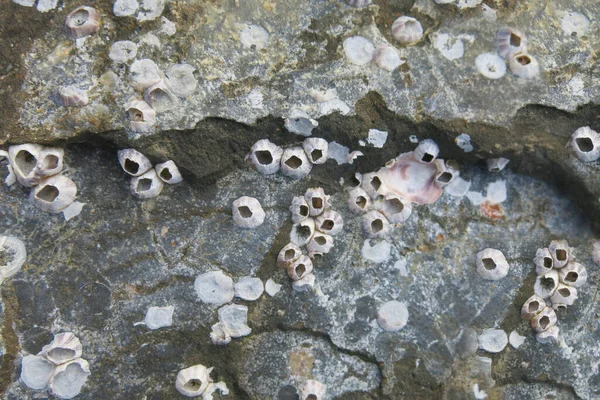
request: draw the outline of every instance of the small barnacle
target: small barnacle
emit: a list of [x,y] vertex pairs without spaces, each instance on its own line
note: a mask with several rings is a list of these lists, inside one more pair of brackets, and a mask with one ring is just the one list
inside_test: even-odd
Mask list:
[[369,196],[365,190],[359,187],[356,187],[348,192],[348,207],[352,212],[357,213],[363,213],[367,212],[370,206],[371,202]]
[[9,161],[18,182],[23,186],[30,187],[37,185],[39,183],[40,177],[36,175],[36,168],[43,146],[36,144],[23,144],[8,147]]
[[203,365],[198,364],[179,371],[177,375],[175,386],[178,392],[187,397],[195,397],[201,395],[207,388],[210,382],[212,381],[209,375],[213,368],[207,368]]
[[152,165],[149,159],[144,155],[138,151],[131,148],[129,149],[118,150],[118,159],[120,164],[124,171],[133,176],[139,176],[143,174],[152,169]]
[[406,221],[410,216],[412,212],[412,204],[401,197],[391,193],[386,195],[384,199],[377,203],[377,209],[387,218],[389,222],[394,223],[401,223]]
[[362,176],[362,180],[361,187],[370,197],[370,198],[374,200],[388,192],[387,189],[379,173],[375,172],[370,172],[372,173],[367,173]]
[[202,302],[206,303],[219,305],[228,303],[232,301],[234,296],[234,287],[232,279],[221,271],[210,271],[197,277],[194,283],[194,287],[198,296]]
[[287,130],[292,133],[304,136],[310,136],[314,128],[318,126],[318,122],[310,117],[305,111],[295,108],[290,111],[289,117],[284,119],[284,125]]
[[247,196],[242,196],[234,201],[232,205],[232,215],[234,224],[243,228],[254,228],[260,226],[264,221],[266,215],[259,201],[255,198]]
[[239,280],[234,286],[234,290],[235,296],[248,301],[252,301],[256,300],[261,296],[264,291],[264,286],[260,278],[247,276],[239,279]]
[[310,162],[314,164],[322,164],[326,162],[328,158],[328,143],[325,139],[319,138],[308,138],[303,141],[303,146],[304,150]]
[[302,254],[302,250],[296,245],[292,243],[288,243],[287,245],[282,248],[278,255],[277,260],[277,264],[279,268],[287,268],[290,263],[296,261]]
[[503,59],[508,60],[512,58],[514,54],[527,52],[527,48],[526,46],[527,42],[523,34],[518,30],[508,27],[503,27],[497,32],[496,39],[498,53]]
[[[373,0],[345,0],[346,4],[351,5],[349,6],[360,8],[368,6],[371,2]],[[304,398],[301,400],[305,400]]]
[[173,184],[180,183],[183,179],[176,165],[172,160],[165,161],[167,162],[157,164],[154,168],[157,174],[162,181],[168,184]]
[[129,69],[130,75],[130,80],[133,87],[136,91],[142,92],[153,85],[157,84],[163,79],[163,75],[160,69],[155,62],[149,59],[143,59],[139,60],[136,60],[131,64]]
[[394,47],[386,44],[380,44],[376,49],[373,57],[375,62],[378,67],[386,71],[392,71],[405,62],[400,59],[399,55]]
[[439,154],[439,147],[433,140],[429,139],[425,139],[420,142],[413,152],[416,159],[420,162],[427,164],[433,163],[436,158]]
[[498,79],[504,76],[506,72],[506,64],[504,60],[496,54],[490,53],[485,53],[477,56],[475,62],[477,71],[485,77],[489,79]]
[[142,323],[146,325],[149,329],[153,330],[165,327],[172,326],[173,320],[174,306],[167,306],[165,307],[149,307],[146,312],[144,320]]
[[6,251],[10,254],[11,260],[4,265],[0,266],[0,284],[7,278],[11,277],[18,272],[26,261],[27,254],[25,244],[20,240],[11,236],[0,236],[0,253]]
[[86,6],[81,6],[69,13],[66,19],[65,26],[68,35],[75,40],[95,33],[99,30],[101,21],[99,12],[94,8]]
[[416,19],[412,17],[405,16],[401,16],[394,21],[392,25],[392,34],[395,39],[401,43],[406,45],[413,44],[421,40],[423,36],[423,29],[421,23]]
[[113,12],[117,17],[132,16],[137,12],[139,8],[139,4],[137,0],[115,0],[113,7]]
[[361,66],[368,64],[373,58],[374,53],[375,49],[373,45],[369,40],[364,37],[360,36],[354,36],[348,38],[344,40],[343,45],[344,52],[349,63],[356,65]]
[[576,156],[583,162],[592,162],[598,160],[600,157],[600,134],[593,130],[588,126],[577,128],[577,130],[572,134],[572,136],[570,144]]
[[499,172],[503,170],[509,162],[510,160],[506,158],[494,158],[492,159],[487,159],[486,161],[488,169],[488,171],[493,172]]
[[538,76],[540,72],[540,67],[538,61],[532,56],[528,54],[524,53],[517,53],[510,59],[509,63],[509,67],[512,73],[517,76],[523,78],[529,79],[534,78]]
[[564,268],[560,269],[559,274],[559,278],[561,282],[567,285],[574,287],[581,287],[587,280],[588,274],[584,266],[577,262],[571,261]]
[[53,373],[55,368],[54,364],[53,364],[44,357],[33,355],[29,355],[24,357],[21,364],[21,370],[20,379],[26,386],[32,389],[39,390],[46,388]]
[[292,147],[284,150],[281,159],[281,172],[287,176],[296,179],[302,178],[308,175],[312,169],[312,164],[308,159],[302,147]]
[[294,282],[301,279],[308,274],[312,273],[313,268],[313,264],[310,258],[305,255],[301,255],[299,258],[288,265],[287,270],[288,275]]
[[218,322],[218,323],[212,325],[211,328],[210,338],[212,343],[218,345],[226,345],[230,343],[232,338],[226,330],[222,323]]
[[315,222],[313,218],[308,218],[293,225],[290,232],[290,241],[291,243],[300,247],[307,245],[313,237],[315,230]]
[[162,180],[158,176],[154,169],[150,169],[150,170],[143,174],[139,176],[134,176],[130,183],[130,191],[132,195],[140,199],[147,199],[157,197],[161,192],[164,187]]
[[555,240],[547,247],[553,259],[553,268],[561,268],[565,266],[569,261],[571,257],[571,249],[568,244],[567,240]]
[[126,104],[124,107],[129,116],[131,129],[136,132],[149,132],[154,128],[156,120],[156,112],[148,103],[143,100],[135,100]]
[[363,216],[362,227],[365,234],[368,238],[380,237],[384,235],[389,231],[390,227],[389,221],[385,217],[384,215],[377,211],[372,210],[374,211],[370,211]]
[[404,303],[393,300],[382,305],[379,309],[377,315],[377,321],[379,326],[384,330],[392,332],[400,330],[405,326],[408,320],[409,313]]
[[261,139],[252,146],[250,153],[246,157],[253,165],[259,173],[266,175],[273,174],[279,171],[281,160],[283,153],[283,149],[267,139]]
[[489,280],[497,280],[503,278],[508,274],[510,267],[502,252],[495,249],[487,248],[477,254],[476,258],[477,272],[483,278]]
[[88,104],[89,100],[88,98],[87,91],[72,85],[68,86],[60,86],[57,91],[57,102],[61,105],[67,107],[82,107]]
[[435,181],[439,187],[443,187],[452,182],[455,178],[459,176],[459,170],[457,164],[451,160],[445,161],[441,159],[436,159],[435,163],[437,170]]
[[557,325],[553,325],[544,331],[536,334],[536,340],[540,343],[544,344],[553,343],[558,343],[558,341],[559,329]]
[[542,275],[552,270],[554,265],[554,262],[551,254],[548,248],[537,249],[535,258],[533,260],[534,264],[536,267],[536,275]]
[[501,329],[485,329],[482,334],[478,336],[478,347],[481,349],[490,353],[498,353],[505,349],[508,344],[508,337],[505,331]]
[[172,92],[174,94],[181,97],[185,97],[194,93],[197,87],[198,81],[194,75],[196,68],[191,65],[182,63],[183,64],[173,64],[166,72],[166,83]]
[[326,210],[315,219],[315,228],[319,231],[334,236],[340,232],[343,228],[343,220],[340,214],[335,211],[331,210]]
[[312,291],[315,283],[315,278],[314,274],[311,273],[306,275],[302,278],[296,281],[292,281],[292,287],[295,291],[302,292],[307,292]]
[[521,317],[526,320],[530,320],[536,315],[546,308],[546,304],[545,300],[535,294],[528,298],[521,309]]
[[542,332],[546,330],[552,326],[556,325],[557,317],[555,312],[551,307],[546,307],[539,313],[534,316],[531,320],[531,325],[533,329],[537,332]]
[[309,209],[309,215],[314,217],[321,214],[325,209],[329,207],[329,196],[325,195],[323,188],[309,188],[306,192],[304,196]]
[[535,282],[534,287],[534,293],[540,297],[544,299],[550,298],[553,295],[557,288],[559,283],[559,275],[557,270],[552,270],[542,275],[538,275]]
[[74,360],[81,357],[82,353],[82,345],[79,339],[71,332],[66,332],[55,335],[54,340],[49,344],[43,347],[40,355],[44,356],[51,362],[56,365],[64,364],[66,362]]
[[584,14],[577,12],[567,12],[561,19],[561,27],[564,33],[569,36],[574,37],[580,37],[584,36],[588,33],[590,26],[590,21]]
[[35,173],[37,176],[44,177],[55,175],[61,172],[63,168],[64,149],[60,148],[44,147],[40,153],[37,161]]
[[223,326],[227,333],[233,338],[237,338],[249,335],[252,330],[247,324],[247,317],[248,307],[241,305],[234,304],[221,307],[218,311],[218,315],[219,321]]
[[572,305],[577,298],[577,289],[573,287],[568,286],[562,283],[560,283],[557,288],[555,292],[550,299],[553,307],[558,306],[564,305],[565,306]]
[[132,60],[136,57],[138,48],[137,44],[131,41],[126,40],[114,42],[111,46],[109,53],[109,57],[113,62],[118,63],[126,63]]
[[77,188],[74,182],[68,178],[62,175],[55,175],[41,180],[39,185],[32,190],[30,194],[30,200],[35,206],[43,211],[55,214],[61,212],[70,205],[74,201],[77,194]]
[[295,196],[292,200],[289,210],[291,213],[291,218],[294,223],[298,223],[303,220],[309,217],[309,206],[304,196]]
[[80,394],[81,390],[90,374],[89,365],[87,361],[81,358],[57,366],[49,382],[49,390],[51,394],[61,399],[71,399]]
[[333,248],[334,244],[333,237],[329,235],[320,232],[316,232],[311,240],[307,246],[307,250],[310,257],[313,257],[318,254],[320,255],[328,253]]
[[[299,386],[300,396],[300,400],[323,400],[325,393],[326,389],[326,385],[322,384],[322,383],[315,380],[308,380],[303,383]],[[370,2],[370,0],[346,0],[349,4],[352,2],[358,3],[362,1],[363,2],[367,2],[367,6]]]
[[178,100],[176,96],[171,93],[171,91],[162,80],[144,90],[144,100],[154,109],[160,112],[169,110],[177,106]]

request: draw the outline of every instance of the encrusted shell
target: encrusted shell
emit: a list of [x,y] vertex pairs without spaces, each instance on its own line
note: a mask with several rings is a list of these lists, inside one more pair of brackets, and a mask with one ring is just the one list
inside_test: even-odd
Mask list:
[[389,231],[390,227],[389,222],[384,215],[377,211],[372,210],[374,211],[370,211],[363,216],[362,227],[366,237],[371,238],[380,237],[384,235]]
[[164,82],[163,80],[160,81],[145,89],[144,94],[144,99],[151,107],[157,111],[161,112],[170,110],[176,107],[178,103],[178,99],[171,91]]
[[56,366],[50,362],[45,357],[33,355],[29,355],[24,357],[21,364],[21,371],[20,378],[23,383],[28,387],[35,390],[40,390],[46,388],[53,373]]
[[84,384],[85,384],[90,373],[89,365],[87,361],[81,358],[57,366],[49,382],[49,390],[51,394],[61,399],[71,399],[79,395]]
[[[300,396],[300,400],[323,400],[326,389],[326,385],[322,384],[322,383],[315,380],[308,380],[303,383],[299,386]],[[347,0],[348,3],[353,2],[359,3],[362,1],[368,3],[364,5],[370,4],[370,0]]]
[[262,139],[255,143],[252,147],[250,152],[247,157],[247,158],[253,165],[259,173],[266,175],[273,174],[280,170],[281,159],[283,154],[283,149],[267,139]]
[[233,338],[237,338],[249,335],[252,330],[247,324],[247,317],[248,307],[246,306],[235,304],[232,304],[221,307],[218,311],[218,317],[220,322],[228,334]]
[[557,288],[559,283],[559,275],[557,270],[552,270],[542,275],[538,275],[534,285],[534,290],[535,294],[544,299],[550,298],[553,295]]
[[254,228],[260,226],[264,221],[266,215],[259,201],[255,198],[247,196],[242,196],[234,201],[232,205],[232,215],[234,224],[243,228]]
[[370,197],[365,190],[359,187],[356,187],[348,192],[348,207],[352,212],[357,213],[363,213],[367,212],[371,204]]
[[287,245],[282,248],[278,255],[277,260],[277,264],[279,268],[287,268],[290,263],[297,260],[302,254],[302,250],[296,245],[292,243],[288,243]]
[[315,227],[318,231],[334,236],[340,232],[343,228],[343,220],[340,214],[335,211],[331,210],[326,210],[315,219]]
[[383,180],[379,174],[375,172],[370,172],[372,173],[367,173],[362,176],[362,180],[361,187],[370,197],[370,198],[374,200],[380,196],[384,195],[387,191],[386,185],[384,184]]
[[320,255],[328,253],[332,249],[334,245],[334,241],[332,236],[319,232],[315,232],[311,240],[307,246],[307,250],[310,257],[313,257],[318,254]]
[[439,187],[443,187],[452,182],[455,178],[459,176],[460,173],[457,164],[451,160],[445,161],[441,159],[436,159],[435,163],[437,170],[435,181]]
[[502,158],[498,158],[488,159],[486,160],[488,171],[493,172],[499,172],[503,170],[510,161],[509,159],[500,157]]
[[503,278],[508,274],[510,267],[502,252],[495,249],[487,248],[477,254],[476,260],[477,270],[478,274],[483,278],[489,280],[497,280]]
[[416,19],[412,17],[405,16],[401,16],[394,21],[392,25],[392,34],[395,39],[399,42],[406,45],[415,43],[421,40],[423,36],[423,29],[421,23]]
[[557,288],[555,292],[551,297],[550,300],[552,304],[553,308],[558,305],[566,305],[564,306],[572,305],[577,298],[577,289],[573,287],[560,283]]
[[120,164],[124,171],[133,176],[139,176],[147,172],[152,168],[152,164],[148,158],[144,155],[138,151],[134,149],[124,149],[118,151],[118,159]]
[[141,60],[136,60],[131,64],[129,69],[130,73],[130,80],[133,87],[136,91],[142,92],[146,89],[160,82],[163,78],[163,73],[155,62],[149,59],[139,59]]
[[553,269],[554,262],[551,254],[548,248],[541,248],[536,251],[536,255],[533,261],[536,268],[536,274],[541,275],[546,273]]
[[581,287],[587,280],[588,274],[584,266],[577,262],[571,261],[563,268],[559,270],[559,278],[561,282],[567,285],[574,287]]
[[27,255],[25,244],[17,238],[10,236],[0,236],[0,253],[9,250],[12,255],[3,259],[10,258],[10,261],[6,261],[6,265],[0,265],[0,284],[7,278],[11,277],[18,272],[26,261]]
[[230,343],[232,338],[225,328],[225,326],[219,322],[211,326],[211,331],[210,336],[212,344],[221,345],[226,345]]
[[346,58],[349,63],[359,66],[363,66],[369,63],[373,58],[375,49],[372,43],[367,38],[360,36],[353,36],[345,39],[343,43],[343,47]]
[[168,184],[173,184],[180,183],[183,179],[176,165],[172,160],[165,161],[167,162],[157,164],[154,168],[157,174],[162,181]]
[[529,79],[537,77],[540,73],[540,67],[538,61],[532,56],[528,54],[524,53],[518,53],[511,58],[509,62],[509,67],[512,73],[517,76],[523,78]]
[[309,188],[305,193],[304,197],[308,206],[309,210],[309,215],[314,217],[321,214],[325,209],[329,207],[329,196],[327,196],[322,188]]
[[175,386],[178,392],[187,397],[193,397],[201,395],[212,381],[209,375],[213,368],[207,368],[203,365],[198,364],[179,371],[177,375]]
[[598,160],[600,157],[600,134],[593,130],[588,126],[577,128],[577,130],[572,134],[571,142],[571,146],[574,152],[579,159],[584,162],[592,162]]
[[426,139],[421,141],[415,149],[414,152],[415,159],[420,162],[427,164],[433,163],[439,154],[439,147],[432,139]]
[[114,42],[111,46],[110,50],[108,55],[111,60],[116,63],[126,63],[132,60],[136,57],[138,49],[137,44],[131,41],[126,40]]
[[197,88],[198,81],[194,75],[196,68],[191,65],[182,63],[184,64],[173,64],[166,72],[166,76],[165,81],[167,85],[171,90],[173,94],[181,97],[185,97],[195,92]]
[[99,30],[101,21],[99,12],[94,8],[86,6],[82,6],[75,9],[70,13],[68,15],[66,19],[65,26],[67,32],[70,37],[74,39],[78,39],[95,33]]
[[536,340],[540,343],[544,344],[553,343],[558,343],[559,328],[557,325],[553,325],[544,331],[536,334]]
[[373,57],[375,62],[378,67],[386,71],[392,71],[404,63],[400,58],[398,53],[395,48],[389,45],[385,44],[380,44],[376,49]]
[[[368,6],[371,2],[373,0],[345,0],[346,4],[350,5],[350,6],[359,8]],[[304,400],[304,399],[305,398],[301,399]]]
[[154,169],[150,169],[150,170],[143,174],[139,176],[134,176],[130,183],[130,191],[132,195],[140,199],[147,199],[157,197],[161,192],[164,187],[163,181],[159,177]]
[[64,363],[81,357],[82,353],[82,345],[79,339],[71,332],[66,332],[55,335],[54,340],[49,344],[43,347],[41,354],[54,364],[59,365]]
[[298,223],[303,220],[309,217],[309,206],[304,196],[295,196],[292,200],[289,210],[291,213],[291,218],[294,223]]
[[412,204],[399,196],[390,193],[386,195],[384,199],[376,203],[377,209],[387,218],[389,222],[394,223],[401,223],[406,221],[410,216],[412,212]]
[[523,319],[530,320],[536,315],[542,311],[547,307],[545,300],[535,294],[526,300],[521,309],[521,316]]
[[300,258],[290,263],[287,269],[288,276],[294,281],[300,280],[301,279],[312,272],[313,268],[313,264],[310,258],[303,254]]
[[547,307],[539,313],[534,316],[531,320],[531,325],[533,329],[537,332],[542,332],[546,330],[552,326],[556,325],[557,317],[555,312],[551,307]]
[[234,297],[234,287],[232,279],[221,271],[210,271],[198,276],[195,281],[194,284],[195,291],[202,302],[210,304],[215,304],[219,305],[228,303],[232,301]]
[[37,176],[44,177],[55,175],[61,172],[63,168],[64,153],[64,149],[60,148],[44,147],[40,153],[38,159],[36,166],[35,173]]
[[548,249],[553,259],[553,268],[562,268],[568,263],[571,258],[571,249],[568,244],[567,240],[553,240],[548,247]]
[[515,54],[520,53],[527,52],[527,46],[526,48],[527,41],[523,34],[518,30],[508,27],[503,27],[497,32],[496,39],[498,53],[503,59],[508,60],[512,58]]
[[[284,125],[287,130],[292,133],[304,136],[311,136],[313,129],[318,126],[318,122],[310,117],[306,112],[300,109],[292,108],[288,116],[284,121]],[[309,157],[310,160],[310,154]]]
[[302,292],[308,292],[312,291],[315,283],[316,278],[315,278],[314,274],[311,273],[304,276],[302,279],[292,282],[292,287],[295,291]]
[[315,222],[313,218],[308,218],[293,225],[290,232],[290,242],[296,245],[301,247],[307,245],[314,234],[315,230]]
[[309,160],[313,164],[322,164],[326,162],[328,158],[328,143],[325,139],[319,138],[308,138],[303,141],[302,146]]
[[39,185],[32,190],[30,194],[30,200],[35,206],[43,211],[55,214],[62,211],[75,201],[77,193],[77,188],[74,182],[68,178],[62,175],[55,175],[46,178],[40,181]]
[[292,147],[284,150],[281,159],[281,171],[284,175],[296,179],[302,178],[308,175],[312,169],[312,165],[302,147]]
[[392,332],[400,330],[405,326],[408,320],[409,313],[405,304],[394,300],[392,300],[382,305],[379,309],[377,315],[377,321],[379,326],[384,330]]
[[129,116],[131,129],[136,132],[146,132],[150,131],[155,127],[156,119],[156,112],[145,100],[135,100],[128,103],[124,107]]
[[37,185],[39,183],[40,177],[36,175],[36,168],[43,146],[36,144],[23,144],[8,147],[9,161],[18,182],[23,186],[30,187]]
[[66,107],[83,107],[89,103],[89,99],[86,90],[84,90],[72,85],[68,86],[60,86],[57,90],[57,99],[59,104]]
[[491,53],[485,53],[478,55],[475,61],[477,71],[485,77],[489,79],[500,79],[505,75],[507,67],[506,68],[506,63],[502,58],[495,54]]

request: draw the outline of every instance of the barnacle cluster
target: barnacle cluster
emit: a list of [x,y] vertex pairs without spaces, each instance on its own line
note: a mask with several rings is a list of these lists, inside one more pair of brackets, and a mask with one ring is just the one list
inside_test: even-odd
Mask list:
[[210,376],[213,367],[207,369],[204,365],[198,364],[179,371],[176,379],[175,386],[178,392],[184,396],[191,397],[203,396],[203,399],[212,399],[212,393],[218,389],[223,396],[229,394],[228,388],[224,382],[215,383]]
[[572,150],[579,159],[584,162],[592,162],[600,159],[600,134],[586,126],[577,129],[572,135],[570,143]]
[[145,199],[157,197],[161,192],[165,184],[175,184],[180,183],[183,179],[177,167],[174,162],[170,160],[153,166],[149,159],[144,155],[138,151],[130,148],[118,151],[118,159],[121,166],[124,171],[133,177],[130,184],[130,188],[131,194],[140,199]]
[[[315,279],[312,260],[318,255],[328,254],[334,245],[333,237],[343,229],[343,220],[340,214],[330,208],[329,198],[322,188],[309,188],[304,195],[294,197],[289,208],[294,223],[290,232],[290,241],[279,253],[277,259],[277,266],[287,270],[288,275],[293,282],[292,286],[295,291],[310,291],[314,287]],[[302,247],[306,247],[307,255],[303,254]]]
[[52,395],[61,399],[70,399],[78,395],[90,374],[89,363],[82,357],[82,345],[79,339],[71,332],[65,332],[56,335],[51,343],[43,347],[40,353],[36,355],[28,355],[23,358],[22,362],[20,379],[29,388],[37,390],[43,390],[47,388]]
[[587,272],[584,266],[574,261],[571,248],[566,240],[555,240],[546,248],[538,249],[533,260],[537,276],[534,286],[534,294],[523,305],[521,311],[522,318],[530,321],[532,327],[536,332],[536,339],[541,343],[557,342],[559,330],[557,324],[557,316],[555,311],[565,309],[577,299],[577,291],[587,280]]
[[10,236],[0,236],[0,253],[5,252],[10,253],[10,260],[4,265],[0,265],[0,285],[6,279],[17,273],[21,268],[25,262],[27,257],[26,248],[23,242],[17,238]]
[[538,76],[540,72],[540,67],[538,61],[531,55],[527,51],[527,41],[524,35],[518,30],[508,27],[503,27],[498,31],[496,36],[497,50],[499,56],[508,61],[508,65],[512,73],[517,76],[523,78],[534,78]]

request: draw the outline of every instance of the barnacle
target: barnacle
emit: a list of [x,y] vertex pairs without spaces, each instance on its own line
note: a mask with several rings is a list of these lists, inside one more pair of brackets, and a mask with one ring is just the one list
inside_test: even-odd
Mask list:
[[505,277],[508,273],[510,267],[503,254],[501,251],[495,249],[487,248],[477,254],[476,260],[477,270],[478,273],[482,278],[490,280],[497,280]]
[[234,201],[232,205],[232,215],[234,224],[243,228],[254,228],[260,226],[264,221],[266,215],[259,201],[255,198],[247,196],[242,196]]
[[406,45],[415,43],[421,40],[423,36],[423,29],[421,23],[416,19],[412,17],[406,16],[401,16],[394,21],[391,28],[393,37],[399,42]]
[[12,258],[4,265],[0,266],[0,284],[7,278],[11,277],[18,272],[26,261],[27,255],[25,244],[20,240],[11,236],[0,236],[0,252],[9,252]]
[[66,30],[70,37],[77,39],[84,37],[97,32],[99,30],[101,21],[99,12],[94,8],[86,6],[81,6],[72,11],[66,18],[65,26]]

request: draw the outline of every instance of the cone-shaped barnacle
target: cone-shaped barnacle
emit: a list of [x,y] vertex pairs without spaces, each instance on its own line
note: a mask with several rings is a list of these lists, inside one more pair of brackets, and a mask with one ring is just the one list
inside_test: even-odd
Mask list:
[[389,45],[385,44],[380,44],[376,49],[374,55],[374,60],[377,66],[382,69],[386,71],[392,71],[402,64],[404,64],[395,48]]
[[406,221],[410,216],[412,212],[412,206],[410,202],[408,202],[399,196],[391,193],[386,195],[384,199],[376,203],[377,209],[387,218],[389,222],[394,223],[401,223]]
[[477,71],[485,77],[489,79],[500,79],[505,75],[506,71],[506,64],[504,60],[496,54],[490,53],[484,53],[477,56],[475,63]]
[[150,169],[150,170],[143,174],[142,175],[133,177],[130,183],[130,191],[132,195],[140,199],[147,199],[157,197],[161,192],[164,187],[163,181],[159,177],[154,169]]
[[68,86],[60,86],[57,90],[57,97],[56,97],[58,104],[59,104],[65,107],[81,107],[86,106],[89,102],[87,91],[72,85]]
[[295,196],[292,200],[292,202],[289,208],[291,215],[292,220],[294,223],[298,223],[303,220],[309,217],[309,206],[304,196]]
[[571,257],[571,249],[568,244],[567,240],[555,240],[547,247],[553,259],[553,268],[561,268],[565,266],[569,261]]
[[25,244],[20,240],[11,236],[0,236],[0,253],[6,251],[10,253],[9,257],[13,257],[4,265],[0,265],[0,284],[7,278],[11,277],[18,272],[26,261],[27,255]]
[[152,169],[152,165],[150,161],[146,156],[134,149],[124,149],[118,151],[118,159],[120,164],[124,171],[133,176],[139,176],[143,174]]
[[164,182],[168,184],[173,184],[180,183],[183,179],[176,165],[172,160],[165,161],[167,162],[157,164],[155,167],[154,167],[160,179]]
[[66,332],[56,335],[51,343],[43,347],[41,354],[56,365],[64,364],[64,363],[81,357],[82,353],[82,345],[79,339],[71,332]]
[[375,172],[371,172],[363,175],[362,178],[361,188],[374,200],[380,196],[382,196],[388,191],[384,183],[379,174]]
[[406,305],[404,303],[393,300],[382,305],[379,309],[377,315],[377,321],[379,326],[384,330],[392,332],[400,330],[406,325],[409,315]]
[[36,166],[35,172],[37,176],[44,177],[55,175],[61,172],[63,168],[64,150],[61,148],[44,147],[40,153]]
[[548,248],[541,248],[536,251],[536,255],[533,261],[536,268],[536,275],[542,275],[552,270],[554,263],[552,256]]
[[539,313],[547,307],[545,300],[535,294],[528,298],[521,309],[521,317],[526,320],[530,320]]
[[558,343],[559,328],[557,325],[553,325],[544,331],[536,334],[536,340],[540,343],[544,344],[553,343]]
[[198,364],[181,370],[177,375],[175,386],[178,392],[187,397],[193,397],[201,395],[206,389],[211,381],[212,381],[209,375],[213,368],[207,368],[203,365]]
[[280,168],[281,158],[283,154],[283,149],[267,139],[261,139],[252,146],[250,153],[246,157],[253,165],[259,173],[267,175],[276,173]]
[[357,213],[363,213],[367,212],[371,204],[370,197],[365,190],[357,186],[348,192],[348,207],[352,212]]
[[307,250],[310,257],[314,257],[316,254],[320,255],[328,253],[332,249],[334,245],[334,241],[332,236],[319,232],[315,232],[311,240],[307,246]]
[[310,258],[303,254],[300,258],[291,263],[287,268],[287,272],[289,277],[294,281],[300,280],[305,276],[312,273],[313,268],[313,264]]
[[131,129],[136,132],[146,132],[150,131],[154,128],[156,121],[156,112],[145,100],[135,100],[128,103],[124,107],[129,117]]
[[497,280],[505,277],[508,273],[510,267],[502,252],[495,249],[487,248],[477,254],[476,258],[477,272],[483,278],[489,280]]
[[226,345],[230,343],[232,338],[225,328],[225,326],[219,322],[211,326],[211,330],[210,337],[213,344],[220,345]]
[[559,274],[559,278],[561,282],[567,285],[574,287],[581,287],[587,280],[588,274],[584,266],[577,262],[571,261],[564,268],[560,269]]
[[312,291],[315,283],[316,278],[315,278],[314,274],[311,273],[306,275],[302,278],[296,281],[292,281],[292,287],[295,291],[302,292],[308,292]]
[[340,214],[335,211],[331,210],[325,210],[322,214],[317,217],[315,221],[315,227],[318,231],[334,236],[340,232],[343,228],[343,220]]
[[374,210],[370,211],[363,216],[362,227],[366,237],[371,238],[380,237],[384,235],[389,231],[390,227],[389,222],[385,216],[379,212]]
[[329,196],[327,196],[322,188],[309,188],[306,192],[304,196],[309,209],[309,215],[314,217],[321,214],[325,209],[329,207]]
[[576,155],[581,161],[588,162],[592,162],[598,160],[600,157],[600,134],[593,130],[588,126],[577,128],[577,130],[573,133],[571,140],[571,146]]
[[450,160],[445,161],[441,159],[436,159],[435,163],[437,170],[435,182],[439,187],[443,187],[452,182],[455,178],[459,176],[459,172],[458,165],[454,161]]
[[518,53],[511,58],[509,62],[509,67],[512,73],[517,76],[523,78],[529,79],[537,77],[540,73],[540,67],[538,61],[532,56],[528,54],[524,53]]
[[279,268],[286,268],[293,262],[299,259],[302,254],[302,250],[296,245],[292,243],[288,243],[287,245],[282,248],[278,255],[277,260],[277,264]]
[[234,224],[243,228],[254,228],[260,226],[264,221],[266,215],[259,201],[255,198],[247,196],[242,196],[234,201],[232,205],[232,215]]
[[552,270],[542,275],[538,275],[534,285],[534,293],[540,297],[544,299],[550,298],[556,290],[559,284],[559,275],[557,270]]
[[18,182],[23,186],[30,187],[37,185],[40,179],[36,174],[36,166],[38,162],[40,154],[43,149],[42,145],[34,144],[23,144],[8,147],[9,161]]
[[[326,385],[322,384],[322,383],[315,380],[308,380],[303,383],[299,386],[300,396],[300,400],[323,400],[325,393],[326,389]],[[364,5],[370,4],[370,0],[366,0],[367,4]],[[347,0],[348,4],[353,0]],[[358,2],[361,0],[354,0],[354,2]]]
[[421,40],[423,36],[423,29],[421,23],[416,19],[412,17],[405,16],[401,16],[394,21],[392,25],[392,34],[395,39],[401,43],[406,45],[415,43]]
[[526,47],[527,41],[523,34],[518,30],[508,27],[504,27],[498,30],[496,37],[497,49],[499,55],[506,60],[511,59],[516,54],[526,52],[528,47]]
[[32,389],[39,390],[46,388],[53,373],[56,366],[42,356],[29,355],[24,357],[21,364],[21,370],[20,379],[26,386]]
[[486,160],[488,171],[493,172],[499,172],[503,170],[510,161],[509,159],[500,157],[502,158],[498,158],[488,159]]
[[292,178],[297,179],[303,178],[309,174],[312,168],[312,165],[308,159],[302,147],[292,147],[284,150],[281,159],[281,172],[285,175]]
[[433,140],[429,139],[425,139],[418,144],[414,151],[414,155],[416,159],[420,162],[428,164],[433,163],[439,154],[439,147]]
[[172,94],[171,90],[166,85],[163,80],[162,80],[144,90],[144,99],[151,107],[160,112],[165,111],[172,109],[177,106],[178,100],[176,96]]
[[551,296],[550,300],[552,304],[553,308],[557,308],[555,306],[563,305],[565,306],[572,305],[577,298],[577,289],[573,287],[568,286],[562,283],[560,283],[557,288],[554,294]]
[[309,160],[312,164],[322,164],[326,162],[328,158],[328,143],[325,139],[319,138],[308,138],[304,140],[302,145],[307,156]]
[[81,6],[72,11],[66,18],[65,27],[68,34],[71,38],[78,39],[95,33],[99,30],[101,21],[100,18],[100,13],[94,8],[86,6]]
[[35,206],[45,212],[56,214],[62,211],[75,201],[77,193],[77,188],[74,182],[68,178],[62,175],[55,175],[41,180],[39,185],[32,190],[30,194],[30,200]]
[[551,327],[552,326],[556,325],[557,317],[555,312],[551,307],[546,307],[539,313],[534,316],[531,320],[531,325],[533,329],[537,332],[542,332]]
[[57,366],[50,380],[49,385],[50,393],[55,396],[61,399],[71,399],[80,394],[81,390],[90,374],[89,365],[87,361],[81,358]]
[[[373,0],[345,0],[346,4],[351,5],[349,6],[360,8],[368,6],[371,2]],[[303,397],[302,400],[305,400]],[[319,399],[321,398],[319,395]]]
[[290,232],[290,242],[300,247],[307,245],[310,241],[314,234],[315,230],[315,222],[313,218],[308,218],[293,225]]

